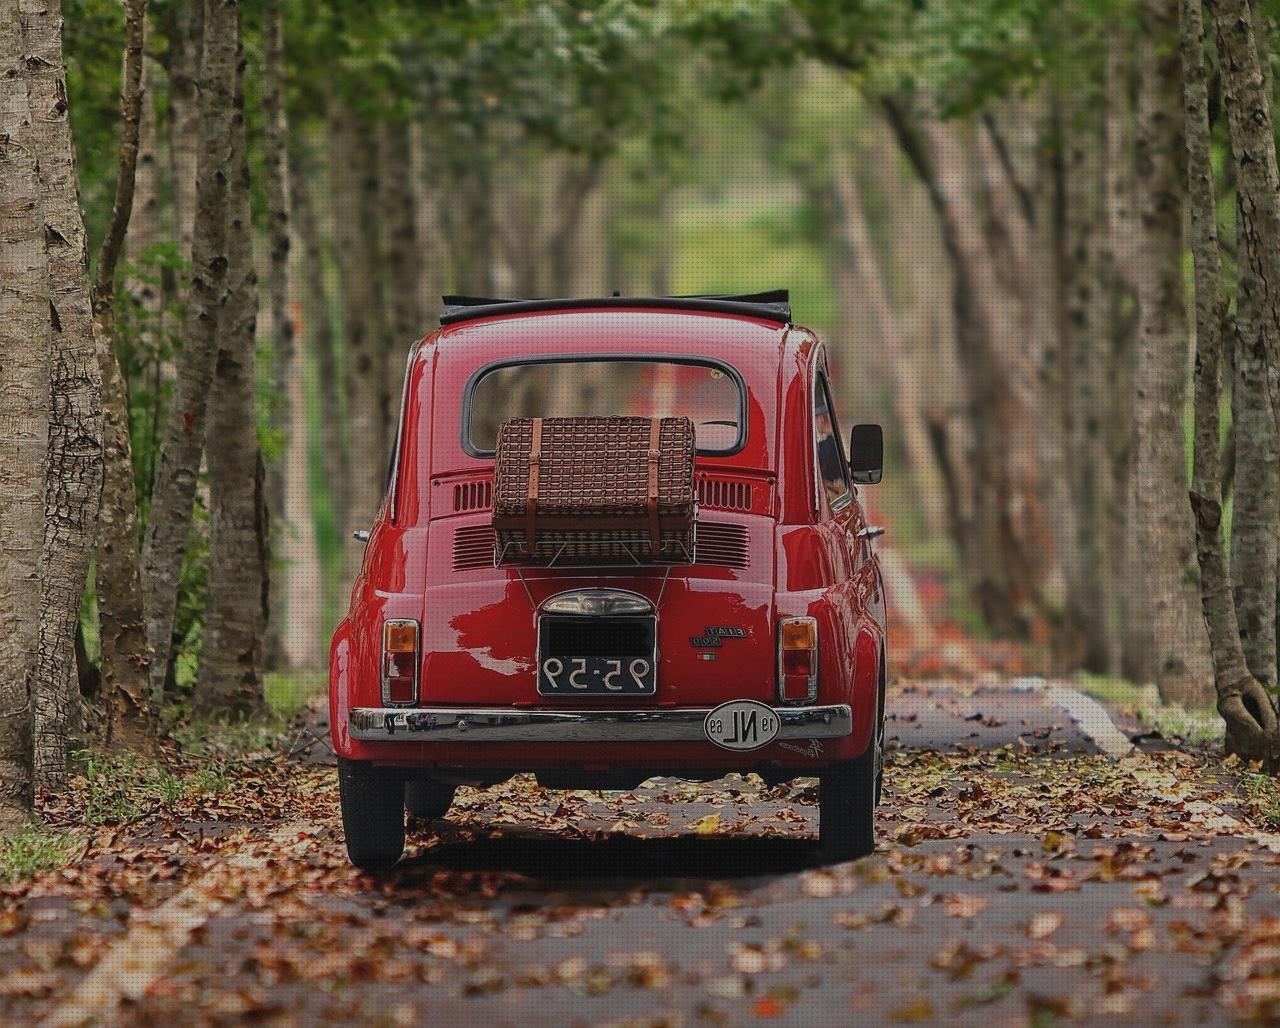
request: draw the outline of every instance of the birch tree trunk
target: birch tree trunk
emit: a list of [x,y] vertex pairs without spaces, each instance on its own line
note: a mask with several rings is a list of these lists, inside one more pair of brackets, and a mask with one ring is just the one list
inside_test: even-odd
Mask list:
[[388,423],[387,346],[381,320],[378,226],[381,222],[378,201],[379,183],[377,146],[368,120],[342,101],[331,104],[330,170],[335,202],[335,255],[340,267],[343,319],[343,362],[341,372],[348,416],[349,460],[345,502],[348,517],[344,529],[345,585],[353,583],[362,563],[362,549],[352,538],[353,531],[369,529],[380,505],[388,455],[385,427]]
[[1171,0],[1141,0],[1137,56],[1140,80],[1136,123],[1137,209],[1134,278],[1138,305],[1137,362],[1135,367],[1133,464],[1130,486],[1131,511],[1129,560],[1131,580],[1145,600],[1145,612],[1130,608],[1129,617],[1141,619],[1131,659],[1141,681],[1154,681],[1163,699],[1198,707],[1209,702],[1212,670],[1192,569],[1195,534],[1191,513],[1185,501],[1186,475],[1183,422],[1188,349],[1182,266],[1183,245],[1184,145],[1178,57],[1170,45],[1175,37],[1177,12]]
[[[116,352],[115,307],[116,268],[134,206],[137,175],[142,160],[141,125],[149,101],[143,85],[147,0],[129,0],[126,6],[126,36],[121,99],[122,129],[115,196],[111,220],[99,252],[93,298],[93,329],[103,395],[105,470],[102,505],[98,524],[96,574],[102,662],[101,703],[107,740],[124,739],[135,745],[150,732],[149,665],[143,610],[137,507],[126,387]],[[154,210],[143,223],[143,233],[154,232]],[[155,204],[154,180],[143,199]]]
[[217,444],[206,448],[210,489],[209,548],[203,641],[194,706],[198,711],[250,715],[262,704],[262,649],[266,618],[264,561],[267,532],[261,518],[263,485],[254,398],[257,301],[257,276],[254,261],[241,55],[237,53],[237,78],[231,129],[231,177],[228,189],[227,245],[229,288],[220,330],[209,417],[209,435]]
[[205,436],[207,406],[218,343],[219,322],[228,298],[228,182],[232,173],[232,133],[238,36],[238,6],[234,0],[204,0],[202,76],[200,94],[199,163],[191,290],[184,320],[183,346],[178,361],[174,396],[166,415],[143,554],[144,592],[148,637],[152,655],[152,694],[163,692],[172,653],[172,633],[180,574],[192,518],[192,508]]
[[69,769],[70,734],[79,728],[79,703],[74,646],[100,499],[103,473],[101,383],[93,334],[85,229],[81,209],[66,90],[60,0],[21,0],[24,53],[29,70],[27,83],[48,258],[50,316],[49,387],[49,446],[46,470],[44,544],[42,558],[40,636],[33,687],[34,719],[34,771],[37,784],[56,790],[64,786]]
[[26,87],[26,69],[18,0],[0,0],[0,279],[7,287],[0,290],[0,353],[11,359],[0,359],[0,833],[23,822],[32,804],[32,719],[31,689],[40,634],[41,579],[40,572],[44,510],[45,461],[49,438],[49,276],[40,207],[32,121]]
[[1219,425],[1221,367],[1224,342],[1236,335],[1222,283],[1210,143],[1201,0],[1181,0],[1181,50],[1188,166],[1188,186],[1195,279],[1196,338],[1194,472],[1190,498],[1196,521],[1197,554],[1201,572],[1201,600],[1212,651],[1218,708],[1227,724],[1227,749],[1247,757],[1274,761],[1280,754],[1280,733],[1271,697],[1246,664],[1227,565],[1222,528],[1222,500]]

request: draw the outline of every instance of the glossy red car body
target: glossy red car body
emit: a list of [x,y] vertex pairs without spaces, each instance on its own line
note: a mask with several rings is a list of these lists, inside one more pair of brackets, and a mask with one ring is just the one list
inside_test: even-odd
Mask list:
[[[331,732],[340,758],[425,772],[452,782],[492,782],[519,771],[563,772],[584,781],[681,773],[712,778],[731,770],[757,770],[771,779],[786,779],[863,755],[881,718],[886,621],[883,586],[856,488],[834,511],[819,483],[814,426],[814,377],[827,372],[824,343],[805,328],[728,313],[616,306],[515,313],[450,324],[416,344],[409,361],[398,449],[390,490],[371,532],[348,612],[333,637],[330,674]],[[747,422],[744,446],[731,456],[698,456],[699,529],[712,542],[706,562],[671,568],[664,590],[662,568],[515,569],[495,567],[485,543],[494,462],[465,452],[460,427],[464,394],[473,374],[496,359],[565,353],[697,357],[731,364],[745,385]],[[570,742],[355,738],[350,723],[352,709],[382,706],[381,649],[384,619],[403,618],[422,623],[418,707],[552,710],[565,701],[537,693],[535,666],[535,605],[566,589],[612,585],[661,601],[658,621],[659,685],[655,696],[580,698],[574,708],[708,708],[739,698],[779,705],[777,625],[787,615],[812,615],[818,623],[818,703],[852,706],[852,732],[813,743],[779,740],[751,753],[729,752],[705,740]],[[709,659],[694,643],[711,625],[743,627],[743,638],[725,639]]]

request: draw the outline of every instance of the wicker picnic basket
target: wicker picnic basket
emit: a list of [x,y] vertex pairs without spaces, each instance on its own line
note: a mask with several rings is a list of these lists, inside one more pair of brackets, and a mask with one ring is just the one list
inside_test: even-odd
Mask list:
[[688,418],[611,417],[511,418],[502,424],[497,441],[493,511],[498,563],[571,564],[690,563],[694,553],[694,426]]

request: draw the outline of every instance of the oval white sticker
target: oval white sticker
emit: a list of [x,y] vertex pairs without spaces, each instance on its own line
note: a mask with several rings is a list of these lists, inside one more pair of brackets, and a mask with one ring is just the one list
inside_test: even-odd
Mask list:
[[721,704],[709,712],[704,721],[704,733],[711,742],[724,749],[736,751],[745,751],[758,749],[773,741],[779,732],[780,722],[776,710],[763,703],[752,700],[735,700]]

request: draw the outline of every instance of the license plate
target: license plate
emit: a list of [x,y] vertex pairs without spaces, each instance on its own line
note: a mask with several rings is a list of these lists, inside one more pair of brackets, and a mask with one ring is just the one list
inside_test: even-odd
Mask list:
[[709,741],[724,749],[736,751],[746,751],[758,749],[773,741],[781,728],[777,712],[766,704],[750,700],[737,700],[722,704],[709,712],[704,721],[704,732]]
[[651,617],[617,618],[598,618],[544,615],[539,622],[538,671],[538,692],[543,695],[578,696],[588,695],[632,697],[654,695],[656,691],[656,620]]

